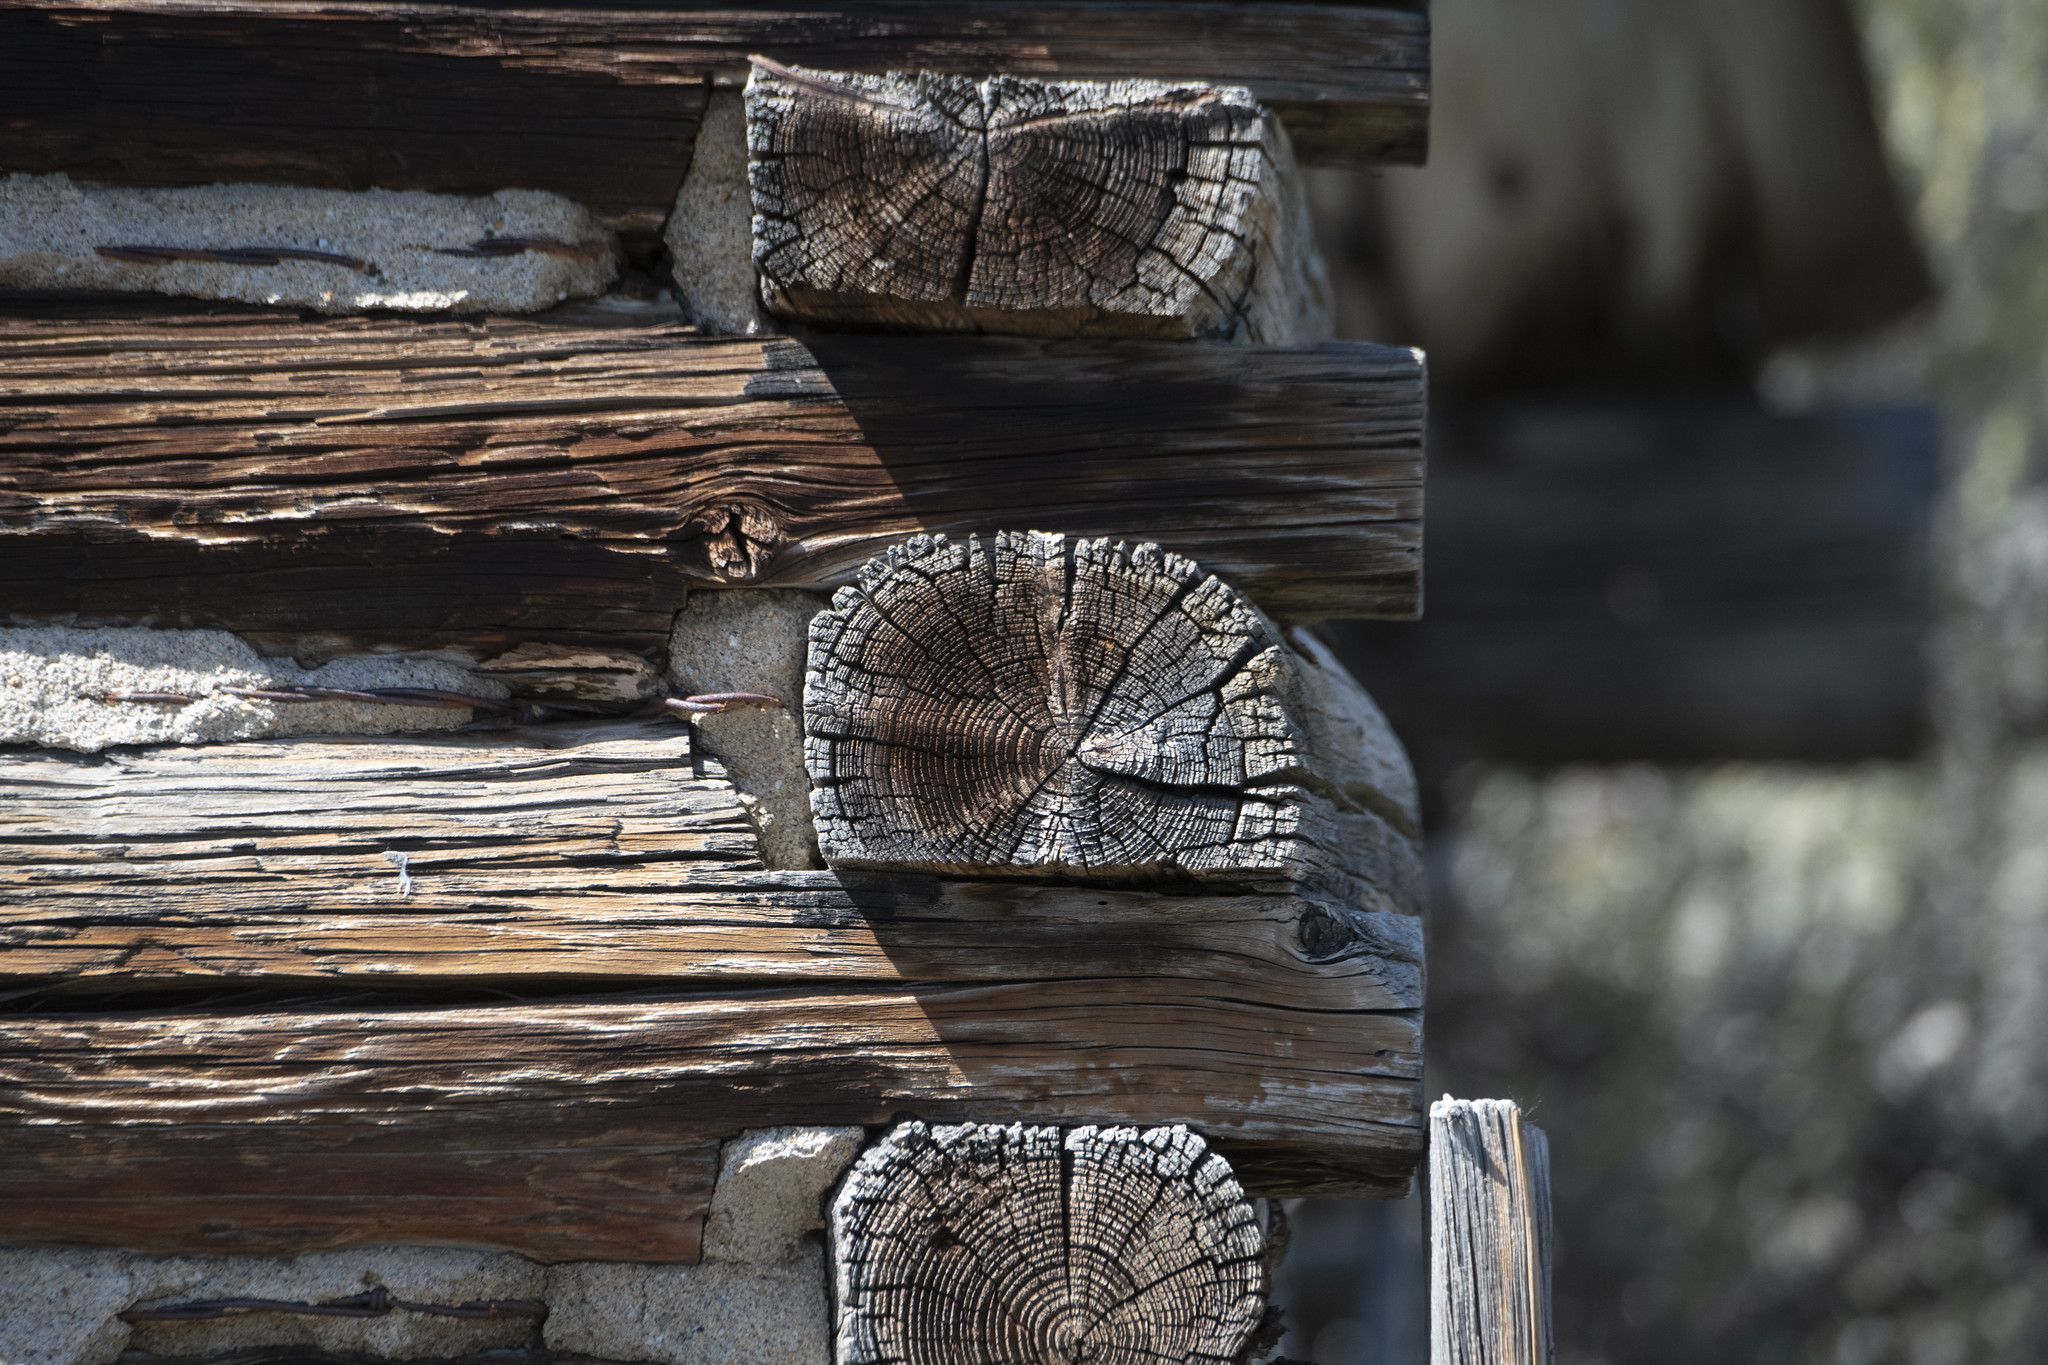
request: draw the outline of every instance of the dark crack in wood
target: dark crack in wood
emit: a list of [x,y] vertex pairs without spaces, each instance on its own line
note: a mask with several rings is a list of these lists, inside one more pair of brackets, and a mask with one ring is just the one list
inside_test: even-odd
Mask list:
[[1221,1365],[1236,1358],[1263,1317],[1267,1295],[1264,1242],[1256,1216],[1227,1163],[1184,1127],[1072,1129],[968,1124],[939,1128],[903,1123],[861,1157],[833,1203],[832,1223],[839,1365],[1155,1365],[1165,1362]]

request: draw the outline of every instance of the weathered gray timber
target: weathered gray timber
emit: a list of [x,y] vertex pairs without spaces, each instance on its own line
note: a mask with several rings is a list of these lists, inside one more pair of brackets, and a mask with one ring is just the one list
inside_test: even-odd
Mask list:
[[[677,724],[630,721],[399,739],[269,741],[85,756],[16,749],[0,767],[0,971],[11,1013],[0,1017],[0,1237],[83,1240],[154,1250],[274,1251],[391,1240],[461,1240],[557,1259],[690,1260],[717,1142],[749,1126],[883,1123],[906,1110],[929,1118],[1198,1125],[1261,1192],[1400,1193],[1420,1149],[1420,926],[1415,918],[1274,895],[1210,895],[764,870],[738,797]],[[290,999],[239,1005],[235,992],[268,986]]]
[[620,230],[631,249],[652,249],[683,177],[710,81],[738,85],[752,53],[828,69],[1210,80],[1244,85],[1290,121],[1303,154],[1326,159],[1422,161],[1426,144],[1429,21],[1420,8],[1301,3],[1062,3],[949,3],[932,0],[837,0],[794,7],[667,0],[513,8],[487,3],[396,6],[371,0],[285,6],[258,0],[187,4],[175,0],[0,0],[0,168],[125,185],[190,185],[225,181],[486,194],[510,186],[551,190],[592,208]]
[[970,1124],[934,1129],[914,1122],[897,1127],[859,1159],[832,1203],[831,1231],[837,1312],[836,1365],[977,1365],[981,1362],[1162,1361],[1224,1365],[1237,1359],[1262,1321],[1267,1297],[1264,1239],[1254,1211],[1226,1162],[1184,1128],[1059,1128]]
[[529,642],[660,655],[675,610],[693,586],[837,587],[877,550],[918,531],[965,532],[1037,521],[1084,534],[1135,534],[1196,555],[1281,617],[1415,612],[1419,595],[1423,380],[1420,358],[1409,350],[1342,343],[1303,349],[867,337],[708,340],[674,325],[603,327],[544,322],[107,315],[54,309],[55,316],[0,315],[0,606],[17,620],[226,628],[302,658],[387,646],[467,649],[486,656]]
[[[1303,886],[1347,906],[1412,909],[1420,903],[1420,862],[1403,761],[1381,779],[1330,780],[1308,729],[1298,675],[1324,670],[1290,654],[1271,625],[1228,584],[1158,547],[1007,531],[987,543],[919,537],[875,559],[814,623],[805,692],[806,757],[821,850],[833,865],[952,873],[1170,877]],[[1350,747],[1399,752],[1381,720],[1377,743]]]
[[1431,1299],[1431,1365],[1547,1365],[1553,1354],[1551,1299],[1552,1232],[1548,1148],[1543,1130],[1525,1121],[1513,1101],[1458,1101],[1447,1096],[1430,1107]]
[[1328,339],[1331,315],[1291,149],[1279,124],[1242,89],[1151,81],[1051,82],[1008,76],[981,79],[925,73],[866,76],[795,69],[758,61],[746,92],[749,173],[754,211],[754,257],[770,313],[806,323],[1044,334],[1206,337],[1281,344]]

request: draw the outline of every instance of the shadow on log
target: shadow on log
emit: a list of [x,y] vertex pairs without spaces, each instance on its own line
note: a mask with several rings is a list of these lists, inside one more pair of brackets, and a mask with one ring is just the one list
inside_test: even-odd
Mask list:
[[839,586],[879,548],[922,530],[961,534],[1029,517],[1090,534],[1137,534],[1199,555],[1281,616],[1412,614],[1419,594],[1422,370],[1415,352],[1351,343],[1298,349],[946,338],[706,340],[681,327],[366,319],[315,323],[269,315],[100,316],[73,306],[50,318],[0,314],[0,604],[18,620],[222,628],[257,637],[270,652],[327,654],[387,646],[503,651],[524,641],[658,655],[687,591],[712,585]]

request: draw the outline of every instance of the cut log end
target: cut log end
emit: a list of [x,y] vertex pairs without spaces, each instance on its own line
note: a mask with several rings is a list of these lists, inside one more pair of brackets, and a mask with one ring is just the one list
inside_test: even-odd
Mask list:
[[969,1124],[937,1128],[914,1122],[899,1126],[860,1159],[833,1203],[834,1286],[838,1300],[837,1365],[968,1365],[972,1362],[1179,1361],[1221,1364],[1236,1359],[1264,1318],[1267,1295],[1265,1242],[1255,1213],[1225,1161],[1185,1128],[1058,1128]]
[[1300,227],[1293,156],[1279,124],[1243,89],[1150,81],[1050,82],[1007,76],[978,79],[929,73],[862,76],[797,70],[758,60],[747,89],[749,170],[763,299],[775,315],[810,323],[1054,334],[1146,335],[1292,342],[1328,335],[1319,270],[1303,270],[1298,258],[1314,249]]
[[1277,697],[1284,663],[1269,624],[1230,587],[1159,547],[1006,531],[987,543],[920,536],[874,560],[812,625],[806,692],[806,758],[823,855],[836,864],[959,873],[1001,871],[1097,876],[1170,874],[1225,878],[1282,872],[1298,862],[1300,737]]

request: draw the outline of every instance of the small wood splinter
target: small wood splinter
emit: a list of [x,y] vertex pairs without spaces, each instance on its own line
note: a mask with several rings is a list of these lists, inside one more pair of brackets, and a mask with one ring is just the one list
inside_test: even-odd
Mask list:
[[733,706],[778,707],[784,705],[779,698],[762,694],[743,692],[700,694],[684,698],[665,698],[659,704],[660,708],[686,716],[721,712]]

